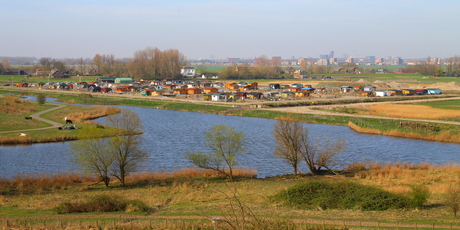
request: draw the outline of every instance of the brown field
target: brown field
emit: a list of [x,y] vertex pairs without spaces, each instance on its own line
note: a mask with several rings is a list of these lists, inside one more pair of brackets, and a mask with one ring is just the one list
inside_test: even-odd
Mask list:
[[395,104],[387,103],[382,104],[378,104],[367,106],[351,107],[363,110],[367,110],[367,112],[357,112],[362,114],[378,116],[384,116],[402,118],[429,119],[447,119],[455,117],[460,117],[460,110],[456,110],[440,109],[422,105]]

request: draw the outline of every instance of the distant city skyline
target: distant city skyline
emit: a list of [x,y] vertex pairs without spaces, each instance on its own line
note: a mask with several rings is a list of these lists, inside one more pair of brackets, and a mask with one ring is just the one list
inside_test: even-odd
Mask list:
[[24,0],[11,1],[1,0],[2,8],[0,19],[3,23],[2,30],[0,56],[20,56],[64,58],[92,58],[96,54],[114,54],[116,58],[126,58],[133,57],[135,52],[150,47],[157,47],[162,50],[177,49],[189,59],[225,59],[231,57],[247,59],[264,55],[268,57],[280,56],[284,59],[291,57],[318,57],[334,51],[334,57],[365,57],[369,56],[382,57],[422,58],[427,56],[444,58],[460,54],[460,31],[454,28],[460,17],[457,12],[460,7],[460,1],[452,0],[390,0],[386,1],[340,0],[289,0],[285,1],[263,0],[219,0],[172,0],[168,1],[150,0],[134,0],[129,2],[120,0],[78,1],[60,0],[44,0],[40,1]]

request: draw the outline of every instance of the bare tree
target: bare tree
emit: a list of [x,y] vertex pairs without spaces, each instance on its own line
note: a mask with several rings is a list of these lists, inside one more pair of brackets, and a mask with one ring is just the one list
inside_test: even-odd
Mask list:
[[224,125],[214,125],[211,129],[205,133],[206,139],[206,145],[212,150],[206,153],[200,152],[187,152],[186,158],[190,160],[192,163],[201,168],[213,170],[225,175],[231,180],[233,180],[233,167],[237,162],[235,157],[245,151],[245,136],[243,132],[236,131],[234,127],[228,127]]
[[162,51],[157,48],[148,47],[143,50],[139,50],[134,53],[134,57],[128,65],[132,74],[141,78],[145,78],[147,79],[155,77],[161,78],[174,77],[180,73],[181,66],[187,65],[187,61],[184,55],[177,50],[173,49]]
[[[344,139],[333,140],[329,137],[319,136],[313,140],[311,137],[308,128],[303,125],[305,124],[290,117],[281,117],[275,126],[275,136],[276,144],[275,155],[288,161],[296,172],[299,161],[299,158],[304,161],[312,174],[318,174],[324,168],[329,170],[336,165],[333,157],[345,150],[345,143]],[[283,131],[278,131],[277,128],[285,129]]]
[[115,128],[115,131],[109,141],[109,145],[107,151],[111,153],[113,158],[112,173],[113,176],[120,180],[122,186],[125,186],[125,179],[128,174],[136,171],[138,167],[148,156],[146,151],[141,148],[142,140],[142,136],[137,134],[142,133],[143,129],[142,122],[136,113],[127,109],[123,109],[120,114],[114,115],[107,118],[106,124],[111,127]]
[[296,176],[298,172],[298,165],[300,164],[302,155],[301,153],[302,149],[305,149],[304,144],[304,140],[307,138],[303,135],[308,134],[308,130],[304,130],[302,123],[298,122],[293,122],[293,119],[290,117],[283,117],[282,119],[278,119],[276,123],[273,131],[275,140],[275,148],[274,152],[275,156],[283,159],[293,167],[294,173]]
[[106,187],[110,186],[109,185],[110,179],[110,170],[114,161],[113,156],[107,149],[109,146],[109,139],[105,138],[99,138],[102,136],[102,132],[100,128],[92,127],[88,127],[79,131],[78,137],[78,141],[72,142],[70,148],[69,153],[72,157],[74,162],[78,164],[83,172],[92,175],[99,177],[101,181],[103,181]]

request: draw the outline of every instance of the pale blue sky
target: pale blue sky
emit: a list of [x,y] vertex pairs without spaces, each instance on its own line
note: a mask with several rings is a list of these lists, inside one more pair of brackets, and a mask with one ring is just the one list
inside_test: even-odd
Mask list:
[[64,58],[94,57],[95,54],[114,54],[116,58],[132,57],[135,51],[150,47],[157,47],[163,50],[171,48],[180,50],[186,57],[193,59],[202,58],[222,59],[227,57],[252,58],[262,55],[287,57],[316,57],[334,50],[337,58],[347,54],[354,56],[374,56],[378,57],[399,56],[404,58],[421,57],[448,57],[452,55],[460,55],[460,31],[458,27],[460,20],[460,0],[283,0],[167,0],[163,1],[153,0],[73,0],[0,0],[1,11],[0,56],[26,56]]

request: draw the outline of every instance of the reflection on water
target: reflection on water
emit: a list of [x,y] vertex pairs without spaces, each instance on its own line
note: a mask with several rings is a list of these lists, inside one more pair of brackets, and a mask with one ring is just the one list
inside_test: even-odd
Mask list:
[[[122,108],[128,108],[138,113],[140,117],[144,122],[145,129],[143,146],[149,153],[149,159],[143,166],[143,170],[156,171],[169,171],[192,166],[183,156],[188,151],[206,151],[204,144],[204,133],[216,124],[223,124],[236,127],[237,130],[244,132],[247,138],[247,153],[238,157],[239,166],[258,169],[259,177],[271,176],[291,173],[291,167],[280,159],[273,156],[274,144],[272,134],[275,121],[268,119],[240,117],[145,108],[118,106]],[[359,134],[343,126],[322,125],[316,124],[306,124],[312,136],[329,135],[332,139],[342,137],[347,140],[347,150],[340,156],[339,161],[342,165],[352,162],[367,160],[386,162],[406,162],[417,163],[421,162],[440,163],[457,163],[457,155],[460,151],[460,144],[442,143],[374,135]],[[12,146],[0,147],[0,158],[2,162],[0,166],[1,176],[11,177],[17,174],[33,175],[40,173],[64,172],[76,169],[67,154],[69,146],[69,142],[64,143],[55,143],[37,144],[25,146]],[[303,166],[299,169],[303,172],[309,171]],[[103,123],[105,118],[101,118],[96,121]]]

